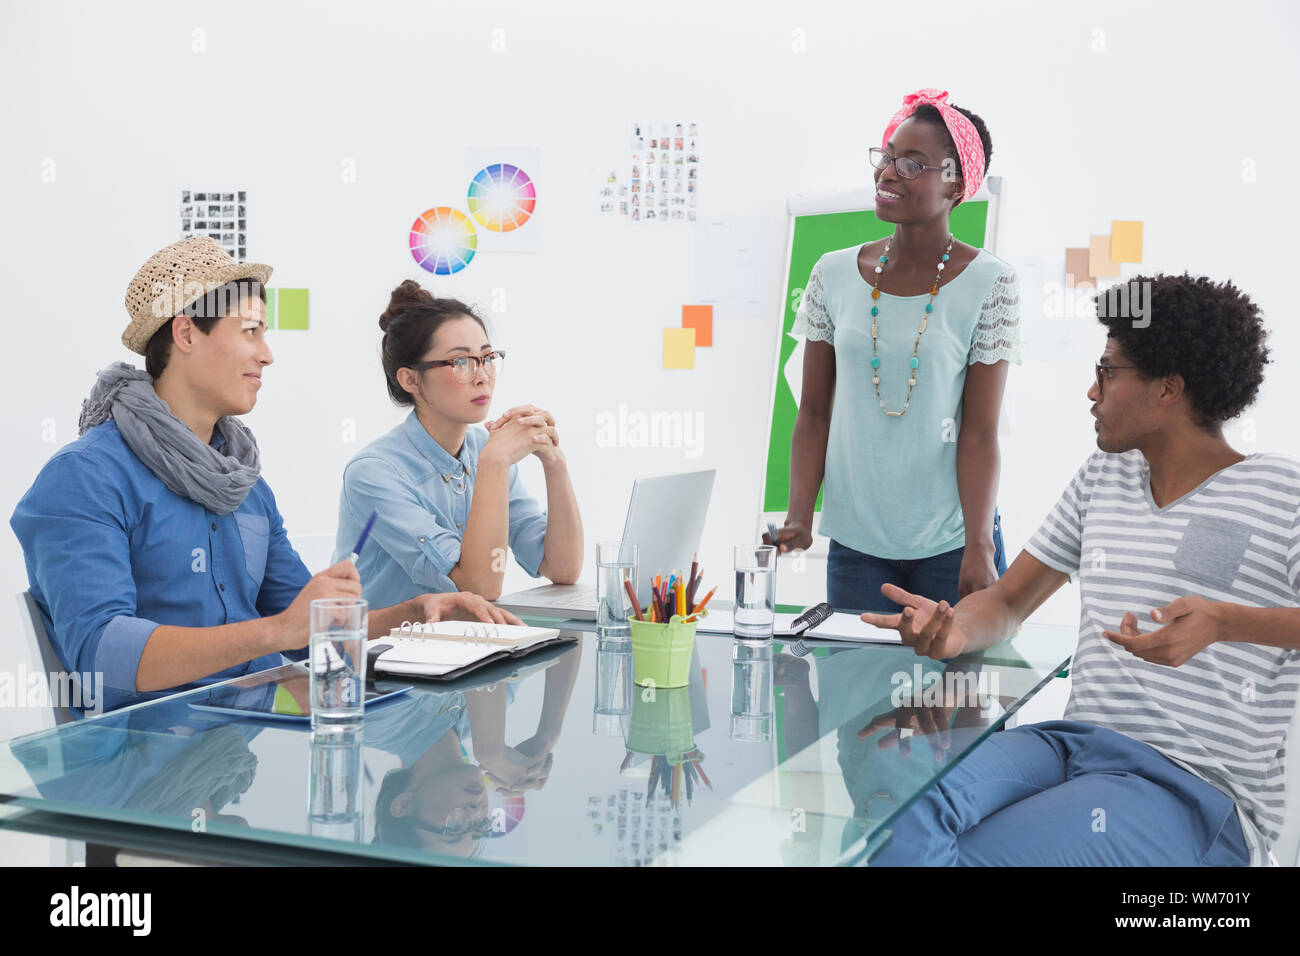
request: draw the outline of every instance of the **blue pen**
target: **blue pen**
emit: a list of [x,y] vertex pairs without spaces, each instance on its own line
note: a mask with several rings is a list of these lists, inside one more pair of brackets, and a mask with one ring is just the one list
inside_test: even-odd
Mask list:
[[355,565],[377,518],[378,514],[377,510],[373,510],[365,526],[355,547],[350,555],[349,560]]
[[[378,515],[377,510],[373,510],[365,526],[357,543],[349,557],[349,561],[355,566],[359,558],[360,553],[373,527]],[[326,652],[328,671],[344,666],[343,660],[330,642],[326,641],[323,645]],[[369,773],[367,769],[367,777]]]

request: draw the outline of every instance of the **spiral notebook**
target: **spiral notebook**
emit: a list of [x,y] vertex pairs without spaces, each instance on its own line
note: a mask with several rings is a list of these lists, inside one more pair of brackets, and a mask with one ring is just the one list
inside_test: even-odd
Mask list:
[[503,660],[518,659],[545,647],[575,643],[578,637],[564,636],[556,629],[457,621],[420,624],[406,623],[390,632],[389,636],[370,641],[367,650],[367,661],[371,673],[424,677],[434,679],[454,679],[481,667]]

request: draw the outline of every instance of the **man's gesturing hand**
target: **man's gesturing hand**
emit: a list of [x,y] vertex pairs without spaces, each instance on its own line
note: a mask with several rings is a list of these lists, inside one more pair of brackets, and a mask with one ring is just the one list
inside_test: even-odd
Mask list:
[[938,603],[914,594],[886,582],[881,589],[883,595],[903,607],[902,612],[894,614],[864,613],[860,618],[865,622],[879,627],[896,630],[900,633],[903,645],[912,647],[917,655],[941,660],[955,657],[964,651],[967,641],[966,636],[955,622],[955,609],[944,600]]

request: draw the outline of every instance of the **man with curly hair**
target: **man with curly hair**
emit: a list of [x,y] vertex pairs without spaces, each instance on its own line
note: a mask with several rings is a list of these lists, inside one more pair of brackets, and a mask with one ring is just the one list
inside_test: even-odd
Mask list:
[[897,629],[917,654],[941,660],[988,647],[1009,635],[1071,576],[1077,575],[1081,594],[1081,625],[1065,719],[1023,726],[990,737],[930,789],[892,827],[893,837],[872,865],[1257,865],[1269,860],[1282,825],[1287,729],[1296,708],[1300,651],[1300,462],[1275,454],[1242,454],[1227,444],[1222,427],[1254,402],[1269,357],[1258,307],[1234,285],[1186,275],[1136,277],[1098,297],[1098,315],[1108,335],[1089,394],[1099,450],[1084,463],[1048,517],[1002,578],[951,607],[885,584],[885,595],[903,606],[901,614],[863,614],[867,622]]

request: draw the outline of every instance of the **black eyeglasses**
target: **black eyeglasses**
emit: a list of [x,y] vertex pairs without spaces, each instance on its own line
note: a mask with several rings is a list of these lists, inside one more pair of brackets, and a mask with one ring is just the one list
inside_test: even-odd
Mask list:
[[869,155],[871,164],[877,169],[883,171],[892,161],[899,176],[904,179],[909,180],[916,179],[924,170],[937,170],[941,171],[944,167],[927,165],[907,157],[892,157],[881,148],[870,148]]
[[1102,363],[1096,363],[1095,368],[1096,380],[1098,387],[1100,393],[1104,393],[1104,385],[1105,381],[1109,380],[1113,371],[1119,369],[1135,369],[1135,366],[1121,366]]
[[433,368],[448,366],[452,368],[454,379],[461,384],[473,381],[477,376],[480,364],[485,371],[489,380],[494,380],[505,361],[505,351],[492,351],[481,356],[467,355],[448,360],[425,361],[408,366],[414,371],[421,371]]

